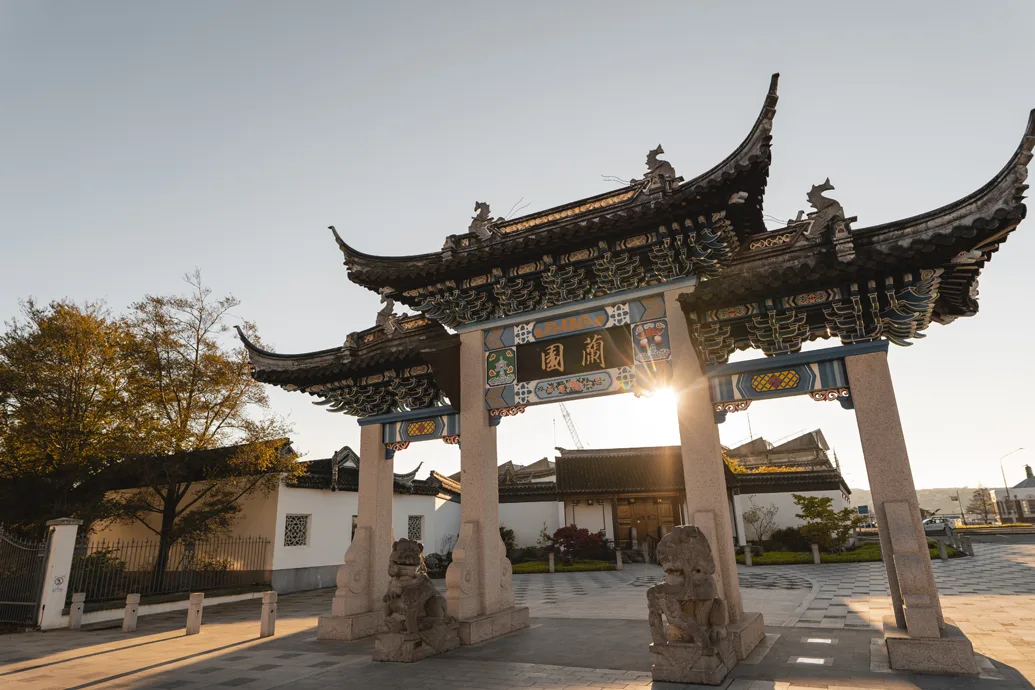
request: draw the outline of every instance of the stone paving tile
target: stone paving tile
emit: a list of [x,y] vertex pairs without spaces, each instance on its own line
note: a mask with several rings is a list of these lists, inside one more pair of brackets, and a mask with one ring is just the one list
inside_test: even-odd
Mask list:
[[[623,572],[515,576],[519,600],[532,608],[534,628],[412,665],[371,663],[372,640],[349,643],[315,641],[315,617],[327,611],[330,590],[281,597],[276,638],[257,639],[259,606],[252,602],[208,608],[202,635],[183,636],[184,612],[143,617],[138,632],[127,636],[117,630],[67,631],[0,636],[0,688],[248,688],[252,690],[338,687],[384,689],[495,688],[650,687],[645,589],[659,577],[657,567],[633,563]],[[879,640],[880,620],[892,610],[882,564],[742,568],[746,609],[762,609],[768,622],[796,628],[767,628],[775,644],[755,665],[739,664],[727,685],[738,688],[847,687],[958,688],[1032,688],[1035,666],[1035,546],[976,544],[977,557],[935,564],[945,613],[969,635],[977,651],[988,656],[1005,680],[943,678],[871,672],[871,640]],[[829,665],[787,663],[800,657],[829,659]],[[818,646],[805,640],[818,637],[837,638],[837,645]]]

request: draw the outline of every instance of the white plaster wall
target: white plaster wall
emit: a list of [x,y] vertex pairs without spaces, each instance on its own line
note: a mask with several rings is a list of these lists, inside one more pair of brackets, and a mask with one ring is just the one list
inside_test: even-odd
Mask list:
[[542,501],[538,502],[504,503],[499,504],[499,519],[501,524],[514,530],[517,547],[524,547],[535,546],[545,523],[548,532],[551,536],[560,526],[557,503],[553,501]]
[[[351,541],[351,522],[358,509],[358,493],[342,491],[333,492],[328,489],[311,489],[280,486],[276,520],[276,534],[273,563],[273,570],[289,569],[341,564],[345,553]],[[309,515],[309,537],[307,546],[284,546],[285,517],[290,514]]]
[[[444,541],[448,536],[450,545],[454,545],[459,535],[461,520],[461,507],[459,503],[434,497],[435,512],[433,526],[435,541],[426,544],[426,553],[441,553],[445,546]],[[433,529],[426,525],[426,530]]]
[[395,540],[408,536],[408,516],[419,515],[424,516],[424,530],[423,541],[425,553],[437,553],[441,551],[446,537],[452,537],[454,543],[460,529],[460,504],[430,496],[406,495],[395,495],[393,503],[393,516],[392,523]]
[[[797,527],[804,522],[794,516],[800,511],[795,504],[791,493],[767,493],[765,494],[743,494],[738,497],[739,509],[742,514],[751,508],[752,498],[757,506],[763,507],[773,504],[779,509],[775,517],[776,528]],[[833,498],[832,507],[835,512],[850,506],[850,501],[839,491],[804,491],[806,492],[795,492],[805,496],[828,497]],[[745,525],[747,539],[755,540],[755,534],[751,527]]]
[[605,531],[607,537],[613,539],[612,521],[609,501],[601,501],[594,499],[594,505],[587,505],[587,499],[577,499],[580,504],[574,505],[572,501],[566,501],[566,514],[569,518],[569,524],[574,523],[577,527],[587,529],[591,532]]

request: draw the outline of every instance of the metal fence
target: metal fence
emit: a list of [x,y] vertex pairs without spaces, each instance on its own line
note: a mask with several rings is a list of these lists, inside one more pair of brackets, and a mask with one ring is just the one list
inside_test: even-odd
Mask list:
[[0,526],[0,622],[27,625],[35,624],[41,594],[48,549],[48,538],[38,541],[24,540],[7,533]]
[[68,592],[68,602],[73,593],[85,592],[87,602],[124,599],[129,593],[138,593],[143,596],[252,587],[270,584],[271,576],[266,559],[271,541],[258,537],[230,537],[191,541],[178,541],[163,549],[159,540],[97,541],[79,544],[74,555]]

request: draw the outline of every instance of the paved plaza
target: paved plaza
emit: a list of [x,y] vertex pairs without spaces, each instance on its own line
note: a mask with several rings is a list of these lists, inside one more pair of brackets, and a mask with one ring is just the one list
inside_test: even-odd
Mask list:
[[[514,576],[517,603],[530,607],[532,628],[411,665],[371,662],[372,639],[348,643],[316,640],[316,617],[328,610],[330,589],[281,597],[276,637],[258,639],[258,601],[208,607],[201,635],[183,636],[184,612],[142,617],[136,634],[122,634],[116,622],[90,630],[0,635],[0,687],[34,689],[128,688],[155,689],[228,688],[308,690],[318,688],[396,689],[505,688],[660,688],[693,687],[651,682],[644,590],[661,575],[656,565],[630,564],[621,572]],[[737,689],[813,687],[842,688],[1032,688],[1035,677],[1035,543],[977,543],[975,557],[934,563],[945,612],[970,638],[981,657],[982,677],[969,679],[903,674],[889,671],[879,629],[880,620],[892,610],[881,563],[740,568],[746,609],[765,613],[768,638],[750,658],[736,667],[725,687]]]

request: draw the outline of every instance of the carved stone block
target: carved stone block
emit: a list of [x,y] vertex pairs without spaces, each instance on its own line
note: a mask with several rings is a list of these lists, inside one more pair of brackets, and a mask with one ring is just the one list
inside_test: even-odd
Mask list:
[[[665,575],[664,581],[647,590],[649,624],[653,640],[651,651],[653,660],[652,672],[654,681],[689,683],[719,684],[737,661],[728,627],[729,622],[726,602],[719,595],[719,585],[715,577],[716,569],[706,532],[695,526],[679,526],[663,537],[657,546],[656,555]],[[738,627],[738,641],[743,649],[749,646],[762,620],[758,617],[745,626]]]
[[720,685],[736,663],[736,659],[730,640],[726,639],[711,649],[706,649],[699,645],[679,642],[654,643],[650,645],[652,664],[652,678],[656,681],[697,684]]
[[382,632],[375,637],[375,647],[371,658],[376,661],[412,663],[459,647],[458,624],[455,620],[437,624],[426,630],[417,633],[401,632]]

